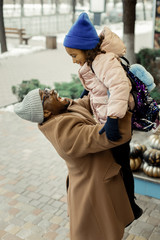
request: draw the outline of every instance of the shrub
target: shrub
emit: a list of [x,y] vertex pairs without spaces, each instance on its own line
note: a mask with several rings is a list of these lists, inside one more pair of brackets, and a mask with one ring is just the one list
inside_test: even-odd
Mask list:
[[22,101],[25,96],[25,94],[26,96],[28,92],[34,89],[39,88],[41,89],[48,88],[50,89],[50,87],[46,85],[40,83],[39,80],[35,79],[30,79],[32,80],[23,80],[21,84],[19,84],[16,86],[12,86],[12,93],[16,95],[18,100],[18,101]]
[[150,94],[156,101],[159,105],[160,103],[160,49],[155,49],[143,48],[145,49],[141,49],[136,55],[137,63],[142,64],[152,75],[154,79],[156,86],[155,88]]
[[159,85],[160,83],[160,53],[160,49],[155,49],[143,48],[145,49],[141,49],[136,55],[136,59],[137,63],[141,64],[151,73],[154,78],[156,85]]
[[152,98],[154,98],[156,100],[157,104],[160,104],[160,86],[157,86],[156,88],[152,90],[150,94]]
[[145,49],[141,49],[136,55],[137,64],[138,63],[142,64],[146,69],[151,70],[151,65],[150,65],[151,63],[156,61],[156,58],[160,57],[160,49],[155,49],[143,48]]
[[79,98],[83,90],[83,87],[80,81],[80,80],[76,74],[72,74],[71,73],[72,81],[67,83],[66,82],[58,83],[59,82],[54,83],[55,89],[60,95],[60,96],[65,97],[66,97],[74,99]]
[[[59,82],[54,83],[55,89],[62,97],[66,97],[74,99],[79,98],[83,90],[83,87],[80,81],[80,80],[76,74],[71,74],[72,80],[71,82],[65,83],[67,82],[57,83]],[[12,93],[16,95],[18,100],[18,101],[22,101],[25,96],[26,96],[28,92],[34,89],[38,88],[42,89],[47,88],[51,89],[51,87],[40,83],[39,80],[35,79],[30,79],[32,80],[23,80],[21,84],[19,84],[16,86],[12,86]]]

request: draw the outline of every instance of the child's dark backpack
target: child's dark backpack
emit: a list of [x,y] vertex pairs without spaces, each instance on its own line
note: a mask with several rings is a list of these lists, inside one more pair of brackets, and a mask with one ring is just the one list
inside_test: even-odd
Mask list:
[[[137,130],[144,131],[146,132],[156,128],[159,124],[159,108],[156,102],[150,95],[147,87],[145,83],[146,83],[145,79],[139,79],[137,75],[138,74],[134,75],[132,69],[132,64],[130,67],[129,62],[126,58],[122,57],[122,59],[128,64],[124,64],[122,61],[121,63],[123,67],[126,72],[128,77],[130,80],[132,85],[132,89],[131,92],[134,98],[135,102],[135,107],[133,111],[132,122],[132,126],[133,130]],[[143,67],[142,72],[144,71],[144,76],[148,73]],[[137,63],[137,68],[140,67],[140,71],[141,69],[141,65],[139,65],[139,67]],[[153,82],[152,85],[154,84]]]

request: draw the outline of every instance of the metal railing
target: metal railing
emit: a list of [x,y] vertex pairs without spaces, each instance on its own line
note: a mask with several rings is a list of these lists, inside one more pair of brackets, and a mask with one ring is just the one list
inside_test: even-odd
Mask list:
[[58,33],[62,32],[66,32],[70,27],[72,24],[72,18],[70,0],[64,4],[60,3],[57,8],[55,3],[51,4],[52,3],[43,4],[43,6],[40,4],[24,4],[23,6],[19,4],[4,4],[3,9],[4,15],[4,19],[5,27],[14,28],[23,28],[25,29],[27,34],[34,35],[46,35]]
[[4,19],[5,27],[24,28],[26,31],[26,33],[33,36],[38,35],[50,35],[63,32],[67,32],[70,27],[72,24],[72,16],[69,14],[56,14],[52,15],[34,16],[12,17],[5,17]]

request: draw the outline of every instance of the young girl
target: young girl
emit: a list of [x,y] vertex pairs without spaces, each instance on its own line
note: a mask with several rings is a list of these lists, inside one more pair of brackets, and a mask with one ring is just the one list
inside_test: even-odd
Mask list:
[[[116,141],[121,137],[118,128],[118,118],[124,118],[129,105],[132,110],[135,103],[131,94],[130,95],[131,85],[130,80],[127,78],[126,73],[123,69],[120,62],[119,57],[124,55],[126,52],[125,46],[121,39],[106,26],[99,37],[87,14],[86,13],[82,13],[65,37],[64,41],[64,45],[68,54],[72,57],[74,63],[80,64],[81,68],[79,70],[79,77],[85,89],[89,91],[91,105],[95,118],[101,123],[105,123],[105,129],[108,140]],[[104,128],[100,133],[104,132]]]
[[[124,44],[120,38],[108,28],[106,26],[99,36],[98,36],[96,31],[87,14],[86,13],[82,13],[66,35],[63,43],[67,52],[72,58],[74,63],[80,64],[79,75],[80,79],[84,87],[89,93],[91,107],[94,115],[98,122],[105,124],[99,133],[100,135],[105,131],[108,139],[112,141],[116,141],[121,138],[118,126],[118,118],[123,118],[128,109],[134,109],[134,101],[133,97],[130,93],[131,89],[131,85],[130,81],[126,75],[126,73],[122,67],[120,62],[119,57],[124,56],[126,49]],[[142,211],[134,201],[134,182],[132,172],[129,163],[129,142],[123,146],[123,151],[114,148],[114,154],[115,159],[122,167],[124,181],[134,214],[136,219],[142,215]]]

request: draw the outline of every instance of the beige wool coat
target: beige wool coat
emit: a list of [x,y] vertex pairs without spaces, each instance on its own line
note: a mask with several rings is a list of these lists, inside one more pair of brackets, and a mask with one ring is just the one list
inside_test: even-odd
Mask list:
[[42,132],[52,144],[58,153],[65,161],[68,168],[69,178],[68,201],[68,208],[70,220],[70,240],[120,240],[123,236],[125,226],[132,222],[134,218],[123,182],[121,174],[121,167],[114,160],[110,149],[126,142],[131,139],[131,113],[127,112],[127,114],[124,118],[119,120],[119,127],[122,138],[116,142],[112,142],[107,139],[105,133],[99,136],[99,131],[102,127],[102,125],[96,123],[90,112],[90,105],[88,96],[75,102],[72,100],[67,112],[56,116],[40,125],[39,128]]

